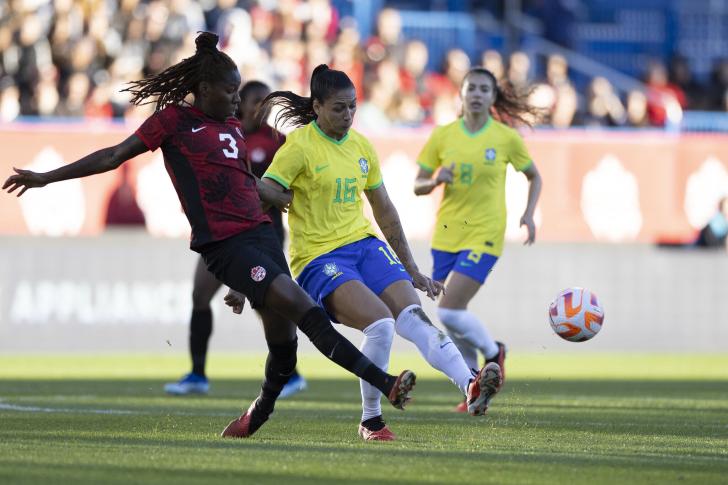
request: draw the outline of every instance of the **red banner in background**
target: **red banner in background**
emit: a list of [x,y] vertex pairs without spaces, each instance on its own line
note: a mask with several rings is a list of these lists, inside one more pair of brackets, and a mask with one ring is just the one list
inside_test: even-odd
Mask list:
[[[721,196],[728,194],[728,135],[673,135],[656,132],[608,132],[569,130],[524,133],[526,143],[543,177],[544,185],[536,216],[539,240],[562,241],[649,242],[664,238],[688,240],[711,217]],[[120,183],[121,170],[55,184],[42,189],[31,190],[19,199],[7,194],[0,195],[0,235],[92,235],[102,232],[110,193]],[[134,127],[89,124],[71,125],[13,124],[0,127],[0,144],[3,148],[0,164],[0,180],[8,177],[14,167],[46,171],[73,161],[101,148],[117,144],[132,132]],[[409,238],[428,239],[433,224],[439,196],[414,197],[413,182],[418,169],[415,159],[430,133],[426,130],[404,131],[370,137],[379,154],[388,191],[397,208]],[[189,229],[158,151],[130,161],[129,181],[136,190],[137,201],[144,213],[149,233],[162,236],[188,237]],[[528,187],[525,177],[514,172],[508,176],[509,240],[523,238],[518,223],[526,201]]]

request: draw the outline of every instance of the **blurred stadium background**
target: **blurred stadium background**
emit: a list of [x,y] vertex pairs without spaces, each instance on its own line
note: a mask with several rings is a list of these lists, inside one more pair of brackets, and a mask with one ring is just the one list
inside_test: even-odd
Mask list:
[[[150,106],[132,108],[121,88],[129,81],[153,74],[193,53],[195,31],[209,30],[220,34],[222,48],[237,62],[245,80],[259,79],[278,89],[307,93],[309,72],[320,62],[347,72],[357,87],[359,103],[355,126],[371,138],[380,154],[385,178],[423,271],[431,266],[428,243],[438,198],[415,198],[412,191],[417,155],[434,125],[449,122],[458,115],[458,85],[470,66],[483,64],[504,80],[522,88],[533,87],[532,102],[548,111],[546,120],[522,134],[543,176],[544,188],[537,215],[538,244],[524,249],[517,223],[526,201],[526,180],[515,173],[508,178],[509,246],[472,308],[510,348],[534,351],[584,349],[557,339],[547,324],[546,305],[566,286],[586,286],[600,296],[606,312],[605,328],[588,349],[617,351],[646,350],[725,351],[728,334],[728,256],[725,248],[706,250],[689,247],[728,191],[728,2],[713,0],[257,0],[117,0],[0,0],[0,178],[5,179],[14,167],[49,170],[124,139],[150,112]],[[0,195],[0,352],[133,350],[186,352],[192,274],[196,256],[187,249],[188,226],[158,154],[133,159],[124,170],[62,183],[15,198]],[[219,294],[211,351],[263,349],[262,332],[248,308],[240,318],[226,311]],[[139,211],[109,210],[112,194],[122,207],[138,206]],[[395,348],[415,350],[399,340]]]

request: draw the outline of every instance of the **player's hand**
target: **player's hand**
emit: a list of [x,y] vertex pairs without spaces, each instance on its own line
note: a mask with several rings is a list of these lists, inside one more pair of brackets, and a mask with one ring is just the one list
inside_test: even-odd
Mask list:
[[449,184],[453,183],[454,177],[455,163],[451,163],[450,167],[442,167],[438,173],[435,180],[437,185],[444,183]]
[[527,238],[524,242],[524,245],[531,245],[535,242],[536,230],[535,224],[532,216],[530,215],[524,214],[520,220],[520,225],[521,227],[525,225],[527,228],[528,234]]
[[414,287],[426,293],[429,298],[433,300],[439,295],[444,292],[444,286],[441,282],[433,280],[419,272],[417,271],[411,273],[412,281]]
[[224,298],[225,304],[231,307],[233,312],[236,314],[242,313],[245,303],[245,295],[234,290],[230,289],[228,293]]
[[41,187],[45,186],[48,182],[45,178],[44,174],[40,174],[32,171],[14,168],[16,174],[9,177],[5,182],[2,187],[3,190],[7,190],[8,193],[11,193],[20,188],[21,188],[20,192],[16,195],[19,197],[30,188]]

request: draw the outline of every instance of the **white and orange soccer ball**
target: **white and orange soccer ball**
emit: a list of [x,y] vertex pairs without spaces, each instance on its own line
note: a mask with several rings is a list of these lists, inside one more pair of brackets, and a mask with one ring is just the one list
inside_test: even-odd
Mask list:
[[575,287],[562,290],[551,303],[549,307],[549,321],[555,333],[565,340],[576,342],[582,342],[593,338],[601,329],[604,318],[604,312],[595,294],[584,288]]

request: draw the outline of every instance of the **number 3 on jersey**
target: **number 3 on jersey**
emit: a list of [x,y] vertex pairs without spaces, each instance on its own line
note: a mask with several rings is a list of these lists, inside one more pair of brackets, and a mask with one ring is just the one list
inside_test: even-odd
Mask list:
[[238,149],[236,141],[233,136],[227,133],[222,133],[218,135],[220,141],[227,141],[229,144],[229,148],[223,148],[223,152],[226,157],[233,159],[237,159],[238,155]]

